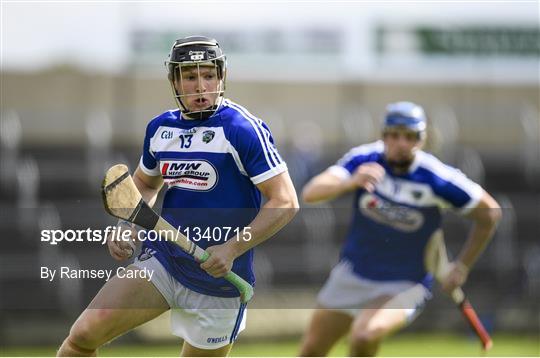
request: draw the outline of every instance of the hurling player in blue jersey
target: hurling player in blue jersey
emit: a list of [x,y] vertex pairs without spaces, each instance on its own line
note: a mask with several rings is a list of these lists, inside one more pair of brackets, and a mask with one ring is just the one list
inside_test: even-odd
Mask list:
[[411,102],[399,102],[388,105],[382,132],[382,140],[354,148],[333,166],[311,180],[302,191],[305,202],[319,202],[329,200],[349,192],[354,192],[354,215],[340,259],[318,296],[318,306],[303,340],[300,356],[325,356],[338,339],[350,332],[350,356],[372,356],[376,354],[381,341],[387,335],[409,324],[419,313],[422,306],[430,295],[428,288],[430,279],[424,268],[424,249],[430,237],[441,225],[441,208],[450,207],[472,219],[474,223],[471,233],[442,283],[444,290],[448,292],[465,283],[469,271],[491,238],[501,214],[499,205],[489,194],[459,171],[442,163],[433,156],[421,150],[426,138],[426,118],[423,108]]
[[[140,163],[133,176],[134,181],[145,200],[152,206],[162,186],[167,186],[161,213],[163,217],[210,253],[210,258],[201,265],[172,243],[147,239],[143,241],[141,253],[127,269],[134,274],[153,271],[151,280],[143,278],[122,279],[117,276],[106,284],[75,323],[59,351],[59,355],[75,356],[95,354],[97,348],[116,337],[170,309],[172,333],[184,339],[181,355],[186,356],[226,356],[238,334],[245,326],[245,305],[240,302],[239,291],[222,277],[231,270],[253,285],[254,281],[252,248],[273,235],[291,220],[298,209],[298,201],[284,161],[280,157],[267,125],[241,106],[223,97],[226,77],[226,61],[221,48],[215,40],[200,35],[176,40],[166,62],[168,76],[178,108],[155,117],[147,126]],[[134,252],[128,242],[109,240],[108,245],[111,255],[118,260],[127,259]],[[261,195],[267,199],[261,208]]]

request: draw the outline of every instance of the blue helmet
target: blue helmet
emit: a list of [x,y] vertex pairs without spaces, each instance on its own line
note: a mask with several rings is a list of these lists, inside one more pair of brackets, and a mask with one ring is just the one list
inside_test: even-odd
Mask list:
[[421,133],[424,133],[426,129],[426,116],[423,108],[415,103],[402,101],[404,102],[401,102],[392,103],[387,106],[383,129],[384,130],[390,127],[404,127],[413,131]]

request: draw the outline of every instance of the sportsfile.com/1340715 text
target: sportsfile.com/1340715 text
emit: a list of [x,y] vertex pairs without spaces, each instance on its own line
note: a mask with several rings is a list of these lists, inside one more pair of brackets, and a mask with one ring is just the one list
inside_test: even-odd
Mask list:
[[[137,231],[137,239],[140,241],[158,241],[167,239],[167,241],[178,240],[183,236],[194,242],[206,241],[211,242],[224,242],[231,239],[239,241],[250,241],[252,237],[251,231],[251,227],[247,226],[242,228],[238,227],[208,227],[204,228],[196,227],[180,227],[176,230],[141,230]],[[121,241],[131,241],[131,231],[119,228],[115,226],[109,226],[104,229],[79,229],[57,230],[50,230],[46,229],[41,231],[41,242],[46,242],[52,245],[56,245],[61,242],[97,242],[103,245],[107,242],[107,236],[110,240]]]

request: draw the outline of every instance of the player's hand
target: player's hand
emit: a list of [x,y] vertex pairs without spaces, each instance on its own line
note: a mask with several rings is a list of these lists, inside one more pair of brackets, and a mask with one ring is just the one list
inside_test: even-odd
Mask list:
[[375,190],[375,186],[382,181],[385,175],[385,171],[383,167],[379,164],[374,162],[369,162],[371,163],[366,163],[359,166],[349,180],[349,184],[355,189],[359,187],[364,188],[367,192],[372,192]]
[[205,262],[200,265],[201,269],[205,270],[207,273],[216,278],[222,277],[226,275],[232,268],[233,262],[235,258],[234,254],[229,245],[225,244],[212,246],[207,248],[206,251],[210,256]]
[[[122,261],[128,259],[132,257],[134,253],[136,248],[135,243],[137,239],[137,230],[133,227],[129,225],[123,224],[119,224],[116,230],[108,233],[107,240],[107,245],[111,256],[118,261]],[[122,233],[125,231],[131,231],[130,239],[129,241],[125,241],[121,239],[123,237]],[[117,234],[118,230],[120,230],[120,235]],[[121,238],[118,240],[117,238]]]
[[468,277],[469,270],[462,262],[458,261],[452,261],[449,265],[448,271],[445,277],[441,282],[442,290],[449,294],[455,289],[462,286],[466,281]]

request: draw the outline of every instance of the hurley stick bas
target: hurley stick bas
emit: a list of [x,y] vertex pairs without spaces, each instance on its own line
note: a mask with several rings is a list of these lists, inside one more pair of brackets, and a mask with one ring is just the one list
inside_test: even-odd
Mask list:
[[[161,239],[171,242],[177,245],[184,251],[195,258],[198,262],[205,262],[210,256],[205,250],[198,246],[156,213],[153,209],[149,207],[142,197],[134,183],[127,166],[122,164],[118,164],[111,167],[106,173],[102,185],[102,197],[105,209],[110,215],[130,222],[149,230],[153,230],[159,234]],[[253,296],[253,288],[249,283],[233,272],[228,272],[224,278],[236,287],[241,295],[241,301],[244,303],[248,302]]]
[[[425,249],[425,253],[424,257],[426,270],[434,275],[434,276],[439,283],[443,281],[449,270],[449,262],[448,258],[442,230],[438,229],[432,236]],[[493,345],[493,341],[477,315],[474,309],[466,297],[460,286],[450,293],[451,298],[461,311],[463,316],[469,324],[480,340],[484,351],[491,349]]]

